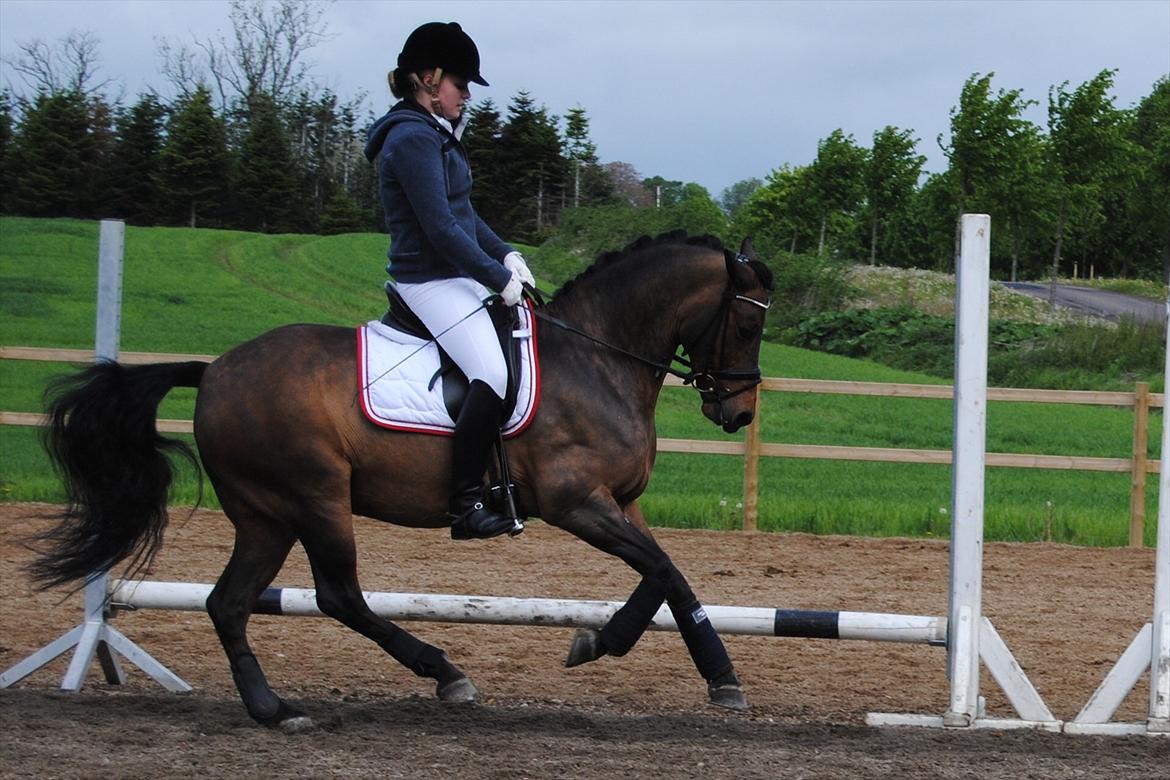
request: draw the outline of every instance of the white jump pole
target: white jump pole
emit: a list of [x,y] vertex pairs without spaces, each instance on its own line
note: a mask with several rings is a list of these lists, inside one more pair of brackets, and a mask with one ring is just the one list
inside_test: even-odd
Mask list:
[[[1164,405],[1163,411],[1159,479],[1159,495],[1155,557],[1155,582],[1152,621],[1143,626],[1074,720],[1064,726],[1069,733],[1125,735],[1130,734],[1170,737],[1170,408]],[[1145,671],[1149,672],[1150,687],[1147,717],[1145,723],[1118,723],[1109,721]],[[1167,303],[1167,338],[1164,390],[1170,397],[1170,299]]]
[[[602,628],[621,606],[623,602],[417,593],[363,592],[364,599],[374,613],[389,620],[557,627]],[[943,646],[946,641],[946,618],[939,617],[853,612],[826,612],[750,607],[712,605],[703,607],[716,630],[725,634],[897,642]],[[109,604],[112,609],[152,609],[205,612],[212,585],[195,583],[117,580],[110,582]],[[322,617],[314,589],[285,587],[267,589],[258,600],[254,613],[288,616]],[[668,607],[662,606],[653,618],[648,630],[677,631],[677,624]]]
[[[61,684],[61,689],[75,692],[81,689],[90,666],[96,654],[109,684],[121,684],[125,677],[114,650],[136,665],[169,690],[183,692],[191,690],[190,686],[106,622],[106,593],[108,585],[108,572],[97,572],[88,577],[84,592],[84,619],[82,623],[32,655],[0,674],[0,688],[8,688],[75,647],[75,652]],[[115,362],[119,354],[125,224],[119,220],[101,220],[100,227],[97,308],[95,335],[95,361]]]

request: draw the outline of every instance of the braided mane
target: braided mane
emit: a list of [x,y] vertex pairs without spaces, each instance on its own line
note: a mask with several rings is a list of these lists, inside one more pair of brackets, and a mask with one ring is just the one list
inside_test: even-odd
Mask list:
[[[596,261],[562,286],[550,302],[562,301],[572,295],[579,282],[588,278],[599,270],[619,264],[631,256],[654,247],[676,244],[703,247],[727,254],[731,254],[718,237],[708,234],[697,236],[689,236],[684,230],[675,230],[652,237],[645,234],[619,250],[606,252],[600,255]],[[763,286],[770,292],[773,288],[773,276],[771,270],[763,263],[757,260],[751,260],[748,265],[753,269]]]

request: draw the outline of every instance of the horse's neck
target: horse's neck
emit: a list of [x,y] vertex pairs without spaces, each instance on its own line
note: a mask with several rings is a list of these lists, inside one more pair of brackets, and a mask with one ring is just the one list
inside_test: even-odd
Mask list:
[[712,297],[703,293],[713,280],[709,264],[693,261],[663,263],[656,267],[646,262],[617,283],[613,283],[616,273],[590,280],[588,288],[575,291],[574,298],[556,312],[558,316],[586,332],[608,343],[655,362],[666,362],[675,352],[680,342],[680,330],[685,324],[681,318],[684,313],[695,308],[691,303],[695,298]]

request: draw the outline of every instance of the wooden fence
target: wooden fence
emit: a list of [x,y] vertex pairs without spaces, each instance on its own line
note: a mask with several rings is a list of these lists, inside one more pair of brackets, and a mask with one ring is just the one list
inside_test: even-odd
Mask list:
[[[1109,458],[1040,454],[986,453],[986,465],[996,467],[1117,472],[1131,474],[1129,525],[1129,545],[1139,548],[1144,542],[1146,474],[1159,472],[1160,462],[1148,457],[1149,409],[1166,406],[1164,394],[1149,393],[1148,383],[1137,383],[1134,392],[1066,391],[1036,389],[988,388],[988,401],[1093,405],[1133,408],[1134,418],[1131,458]],[[731,455],[744,458],[743,505],[743,529],[756,530],[758,517],[759,460],[764,457],[868,461],[927,464],[951,464],[951,450],[932,450],[770,443],[760,441],[760,393],[757,397],[756,423],[747,428],[743,441],[675,439],[658,439],[658,452]],[[761,391],[950,400],[953,396],[952,386],[779,378],[763,378]],[[95,356],[92,350],[0,347],[0,360],[9,359],[61,362],[91,362]],[[129,364],[215,359],[209,355],[133,352],[121,352],[118,361]],[[43,424],[43,415],[0,411],[0,424],[34,426]],[[159,431],[189,434],[193,423],[182,420],[158,420]],[[682,386],[681,380],[667,376],[666,386]]]

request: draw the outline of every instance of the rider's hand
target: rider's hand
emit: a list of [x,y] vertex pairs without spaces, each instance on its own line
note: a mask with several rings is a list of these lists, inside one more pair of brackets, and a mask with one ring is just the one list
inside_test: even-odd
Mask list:
[[535,287],[535,280],[522,255],[518,251],[514,251],[507,254],[503,261],[504,266],[516,276],[524,284]]
[[513,272],[512,276],[509,282],[500,293],[501,297],[506,305],[510,307],[516,305],[521,299],[523,292],[523,288],[521,280],[517,273]]

